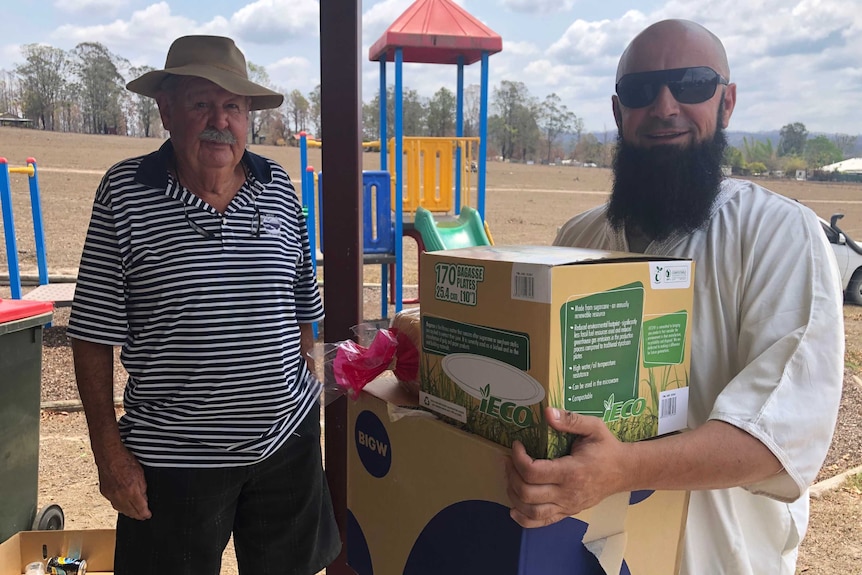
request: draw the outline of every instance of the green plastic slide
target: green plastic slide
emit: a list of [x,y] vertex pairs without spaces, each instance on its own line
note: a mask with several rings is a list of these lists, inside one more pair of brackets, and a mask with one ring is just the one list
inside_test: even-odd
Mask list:
[[421,234],[426,251],[434,251],[476,246],[492,245],[484,224],[477,210],[468,206],[464,206],[461,211],[457,220],[453,221],[435,221],[431,212],[421,207],[417,208],[414,220],[414,227]]

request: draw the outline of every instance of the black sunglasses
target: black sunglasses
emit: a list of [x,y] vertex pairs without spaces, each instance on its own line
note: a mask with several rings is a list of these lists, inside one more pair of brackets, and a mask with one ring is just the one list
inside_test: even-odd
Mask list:
[[[206,239],[213,239],[217,237],[217,234],[200,226],[189,215],[188,210],[188,206],[184,205],[185,220],[191,229]],[[250,232],[253,237],[260,237],[261,229],[261,215],[255,200],[253,200],[254,213],[252,219]]]
[[616,93],[621,104],[628,108],[642,108],[651,105],[659,94],[662,85],[666,85],[677,102],[684,104],[696,104],[704,102],[713,97],[719,84],[727,85],[729,81],[711,68],[705,66],[691,67],[626,74],[620,78],[616,85]]

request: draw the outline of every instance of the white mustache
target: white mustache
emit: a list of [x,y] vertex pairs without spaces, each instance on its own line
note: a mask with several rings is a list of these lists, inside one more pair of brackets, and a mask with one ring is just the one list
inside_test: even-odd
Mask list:
[[214,128],[207,128],[199,134],[199,139],[203,141],[208,141],[221,144],[236,144],[236,139],[229,130],[221,131]]

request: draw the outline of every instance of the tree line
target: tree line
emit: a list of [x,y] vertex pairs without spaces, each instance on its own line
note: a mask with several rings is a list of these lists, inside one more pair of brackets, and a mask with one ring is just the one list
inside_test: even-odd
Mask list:
[[[165,137],[154,99],[125,91],[125,83],[153,69],[150,65],[136,67],[98,42],[83,42],[68,51],[41,44],[27,44],[20,49],[24,61],[11,71],[0,70],[0,113],[30,120],[34,127],[44,130],[151,137]],[[541,99],[533,96],[523,82],[504,80],[491,91],[488,131],[489,155],[505,161],[581,163],[605,167],[610,166],[617,138],[584,132],[584,123],[554,92]],[[770,141],[744,140],[742,148],[728,146],[726,162],[736,174],[754,174],[781,171],[791,175],[798,169],[811,170],[843,159],[854,149],[856,137],[841,134],[810,137],[804,125],[797,122],[782,127],[777,147]],[[253,112],[250,124],[250,141],[256,143],[294,144],[293,136],[302,130],[320,135],[321,113],[321,86],[305,94],[298,90],[288,91],[272,83],[264,67],[248,61],[249,79],[286,95],[284,104],[278,109]],[[431,98],[421,97],[417,91],[406,87],[402,95],[403,134],[411,136],[451,137],[455,135],[457,97],[452,91],[442,86]],[[463,105],[463,135],[478,136],[480,112],[480,86],[472,85],[465,89]],[[380,138],[380,92],[362,106],[363,138],[369,142]],[[393,136],[394,114],[394,86],[387,89],[387,138]]]
[[[0,71],[0,113],[30,120],[37,129],[71,132],[165,137],[154,99],[129,92],[124,87],[127,82],[153,69],[149,66],[131,66],[129,61],[98,42],[84,42],[67,51],[47,45],[29,44],[20,48],[23,62],[10,71]],[[583,121],[567,109],[555,93],[541,101],[531,96],[524,83],[504,81],[493,90],[492,107],[494,112],[489,119],[489,137],[495,154],[507,159],[523,160],[543,158],[547,161],[571,154],[558,146],[563,135],[583,132]],[[254,112],[250,124],[251,141],[257,143],[291,142],[291,136],[302,130],[320,134],[320,85],[305,95],[298,90],[288,91],[272,83],[264,67],[248,61],[248,73],[251,80],[285,94],[285,102],[279,109]],[[414,90],[408,88],[402,93],[404,134],[415,136],[455,136],[457,95],[442,87],[430,98],[423,98]],[[480,97],[479,85],[471,85],[464,90],[464,136],[478,136]],[[363,136],[367,141],[379,139],[379,109],[380,93],[362,106]],[[394,86],[387,90],[389,138],[394,119]]]
[[788,177],[793,177],[797,171],[815,172],[824,166],[839,162],[851,155],[855,148],[857,137],[844,134],[836,134],[830,138],[824,135],[811,136],[803,123],[795,122],[781,127],[777,146],[773,146],[772,139],[758,140],[744,138],[741,147],[729,146],[725,154],[725,164],[731,167],[734,174],[749,175],[784,174]]
[[[29,120],[33,127],[44,130],[99,134],[114,134],[147,137],[165,137],[156,104],[152,98],[132,93],[125,89],[125,83],[155,69],[150,66],[132,66],[127,59],[114,53],[99,42],[83,42],[68,51],[41,44],[28,44],[21,48],[23,63],[16,65],[12,71],[0,70],[0,115]],[[296,127],[306,128],[314,122],[312,116],[316,115],[316,126],[319,131],[320,104],[319,86],[306,96],[296,90],[285,93],[285,102],[280,109],[253,112],[250,132],[256,143],[267,136],[286,136],[291,122]],[[269,87],[273,87],[264,67],[248,62],[248,72],[251,79]]]

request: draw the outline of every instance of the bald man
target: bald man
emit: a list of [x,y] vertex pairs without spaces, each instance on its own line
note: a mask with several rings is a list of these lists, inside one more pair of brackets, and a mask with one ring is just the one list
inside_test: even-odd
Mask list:
[[641,443],[620,443],[600,420],[548,408],[546,415],[554,428],[581,436],[569,456],[551,461],[531,459],[520,444],[515,444],[507,469],[513,518],[525,527],[544,526],[587,508],[613,493],[642,489],[691,490],[682,569],[683,574],[794,575],[798,548],[808,524],[808,490],[825,458],[834,431],[843,380],[843,315],[840,282],[832,253],[813,211],[750,182],[722,177],[721,166],[726,142],[724,132],[736,104],[736,85],[731,82],[727,56],[719,38],[698,24],[670,19],[652,25],[635,37],[620,58],[612,107],[618,130],[612,196],[607,204],[572,218],[560,230],[554,244],[689,258],[696,262],[688,432]]

